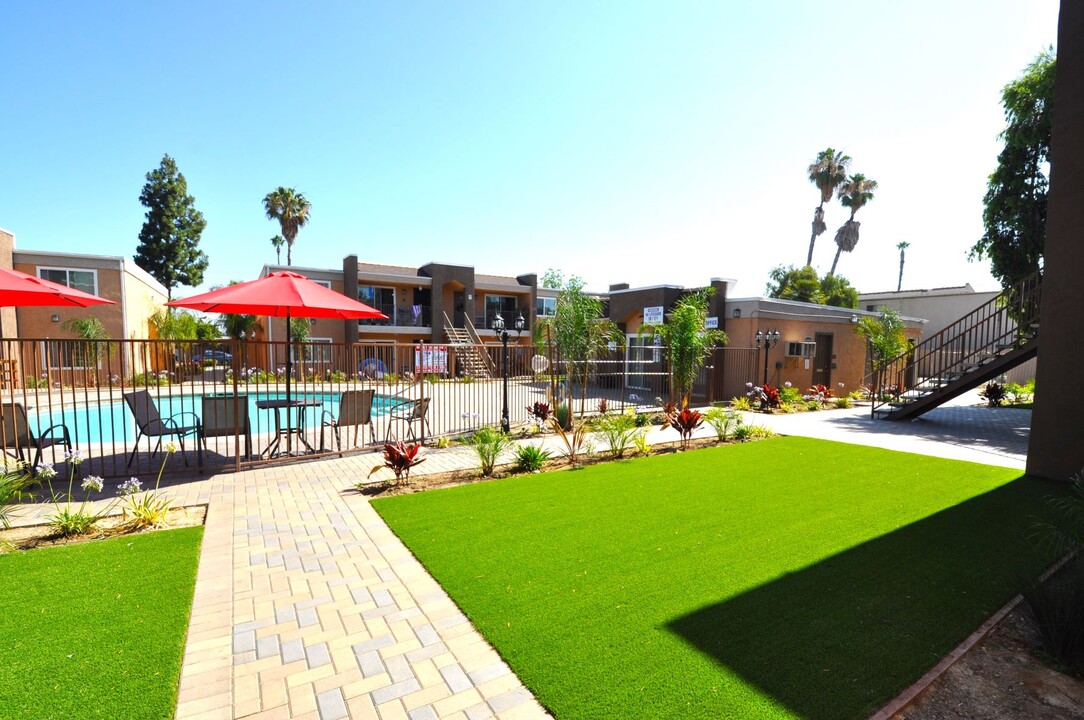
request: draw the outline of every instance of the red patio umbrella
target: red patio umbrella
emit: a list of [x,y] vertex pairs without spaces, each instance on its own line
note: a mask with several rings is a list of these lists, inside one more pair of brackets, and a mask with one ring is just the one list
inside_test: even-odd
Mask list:
[[[83,307],[104,304],[115,304],[115,301],[107,299],[12,269],[0,268],[0,307],[60,306]],[[3,338],[2,317],[0,317],[0,342]]]
[[291,317],[343,319],[386,319],[386,315],[371,307],[316,283],[302,275],[289,271],[273,272],[262,278],[229,286],[191,297],[166,303],[170,306],[220,313],[263,315],[287,318],[287,357],[286,402],[289,403],[292,368],[289,333],[289,321]]

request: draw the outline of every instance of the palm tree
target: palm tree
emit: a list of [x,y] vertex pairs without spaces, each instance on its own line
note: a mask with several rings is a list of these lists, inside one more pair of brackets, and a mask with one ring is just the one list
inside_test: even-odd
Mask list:
[[846,179],[848,166],[851,161],[850,157],[841,153],[837,153],[833,148],[828,148],[818,154],[816,161],[808,167],[809,181],[816,185],[822,197],[819,206],[815,208],[812,226],[812,232],[806,265],[811,267],[814,246],[817,237],[826,230],[823,207],[824,203],[831,200],[837,189]]
[[276,264],[281,264],[281,249],[285,242],[284,238],[280,235],[275,235],[270,241],[276,252]]
[[902,287],[902,280],[905,261],[905,251],[910,245],[910,243],[905,241],[897,244],[897,248],[900,252],[900,258],[899,277],[897,291],[900,291]]
[[280,223],[282,235],[285,239],[287,247],[287,265],[292,265],[292,247],[296,239],[298,232],[309,220],[311,213],[311,204],[304,196],[293,188],[286,188],[281,186],[266,195],[263,201],[267,217],[271,220],[276,220]]
[[854,220],[856,212],[875,197],[873,192],[877,187],[877,182],[860,174],[853,174],[839,187],[838,196],[844,207],[850,208],[851,214],[846,223],[838,229],[834,239],[837,245],[837,251],[829,274],[833,276],[842,251],[851,252],[858,243],[860,223]]

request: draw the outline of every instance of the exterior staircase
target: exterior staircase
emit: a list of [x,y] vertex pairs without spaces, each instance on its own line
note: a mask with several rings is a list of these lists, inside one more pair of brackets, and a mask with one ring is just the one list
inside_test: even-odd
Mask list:
[[875,371],[866,379],[873,396],[872,414],[888,420],[907,420],[916,418],[965,392],[989,381],[1037,355],[1041,291],[1041,273],[1035,273],[893,360],[879,372]]
[[454,327],[446,312],[444,318],[445,324],[444,328],[448,343],[455,355],[457,364],[464,375],[480,379],[487,379],[493,377],[496,370],[493,360],[482,348],[482,341],[470,321],[466,320],[467,327],[463,328]]

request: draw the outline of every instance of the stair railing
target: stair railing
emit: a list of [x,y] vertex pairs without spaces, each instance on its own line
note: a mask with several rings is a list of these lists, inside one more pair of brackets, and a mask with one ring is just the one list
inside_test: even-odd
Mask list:
[[887,404],[898,403],[909,393],[927,393],[936,391],[959,379],[998,354],[1027,344],[1037,335],[1041,298],[1041,274],[1036,272],[892,360],[880,371],[875,370],[867,376],[865,382],[872,395],[871,413],[875,414]]

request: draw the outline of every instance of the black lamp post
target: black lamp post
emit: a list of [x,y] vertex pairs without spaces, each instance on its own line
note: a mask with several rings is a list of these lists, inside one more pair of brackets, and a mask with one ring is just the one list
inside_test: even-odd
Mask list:
[[[509,335],[502,314],[495,314],[492,325],[493,329],[498,335],[502,343],[502,363],[503,397],[501,428],[503,433],[509,433],[510,427],[508,393]],[[525,320],[521,314],[515,319],[514,326],[518,338],[526,326]]]
[[767,385],[768,375],[768,350],[775,347],[778,343],[780,339],[780,334],[778,330],[765,332],[758,329],[755,338],[758,349],[762,349],[764,354],[764,366],[763,385]]

